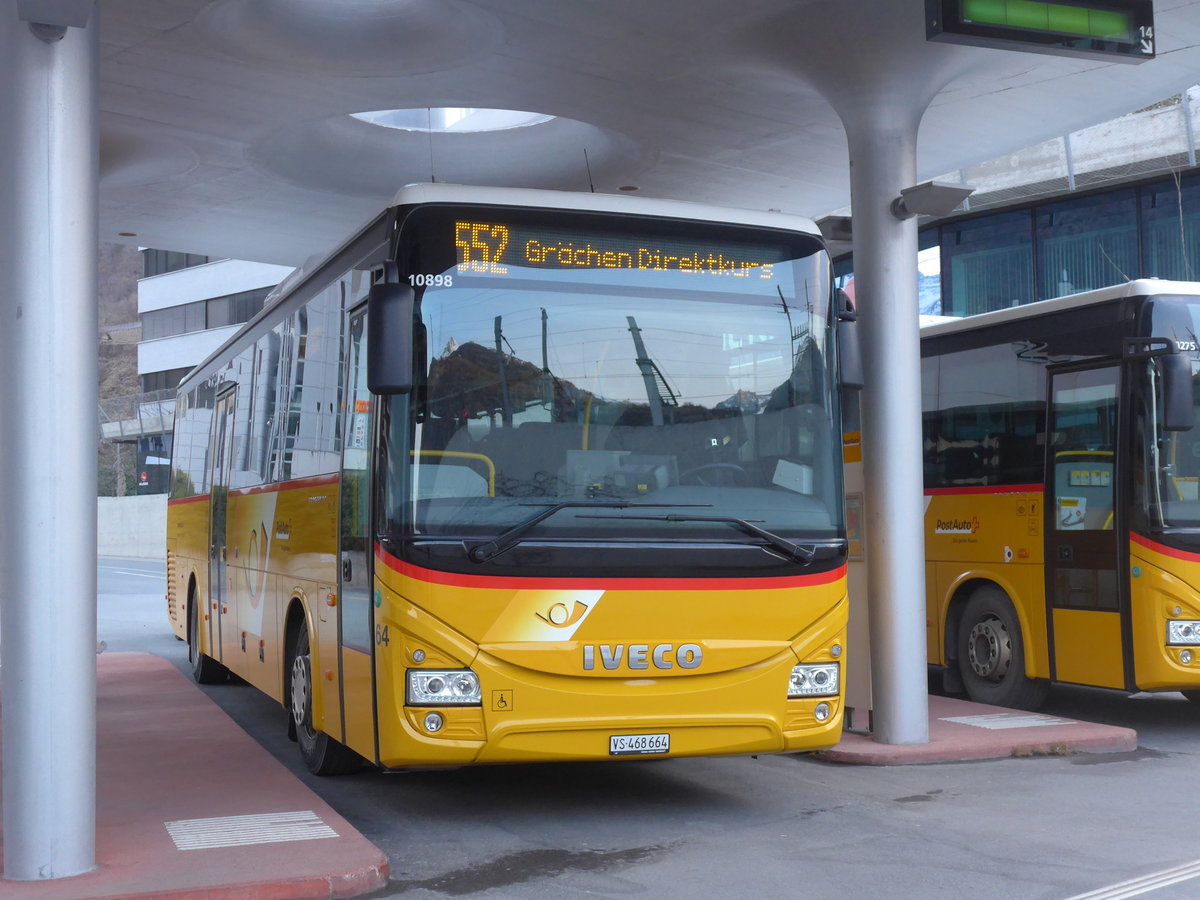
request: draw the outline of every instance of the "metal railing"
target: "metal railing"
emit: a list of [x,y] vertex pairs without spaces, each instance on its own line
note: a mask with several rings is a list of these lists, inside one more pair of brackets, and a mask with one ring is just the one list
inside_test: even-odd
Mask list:
[[175,406],[175,391],[168,389],[122,397],[99,400],[99,436],[102,441],[132,441],[140,437],[166,434],[172,432]]

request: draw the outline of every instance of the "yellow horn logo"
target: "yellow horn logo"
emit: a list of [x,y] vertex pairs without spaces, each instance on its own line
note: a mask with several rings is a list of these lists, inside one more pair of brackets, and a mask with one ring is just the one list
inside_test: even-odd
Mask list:
[[534,613],[540,620],[553,627],[564,628],[578,623],[588,610],[588,605],[576,599],[573,609],[569,610],[565,603],[560,601],[553,604],[544,613],[538,612]]

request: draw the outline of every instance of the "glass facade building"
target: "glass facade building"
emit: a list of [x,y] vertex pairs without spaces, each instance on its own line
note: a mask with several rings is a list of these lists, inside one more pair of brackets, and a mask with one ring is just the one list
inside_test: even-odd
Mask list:
[[[1180,280],[1200,279],[1200,170],[1172,177],[1049,199],[1017,208],[1010,207],[943,220],[920,228],[919,257],[921,312],[925,314],[967,316],[1117,284],[1144,277]],[[853,259],[847,255],[836,262],[835,270],[842,284],[852,277]]]

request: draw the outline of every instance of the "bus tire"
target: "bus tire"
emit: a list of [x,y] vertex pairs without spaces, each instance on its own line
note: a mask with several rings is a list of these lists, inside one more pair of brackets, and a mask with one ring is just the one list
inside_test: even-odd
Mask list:
[[1029,678],[1025,673],[1024,644],[1018,620],[1010,600],[1001,589],[993,585],[986,585],[975,590],[968,599],[961,620],[958,635],[958,660],[964,686],[971,701],[1006,707],[1031,710],[1040,707],[1047,695],[1049,684],[1046,680]]
[[315,775],[337,775],[351,773],[360,769],[364,761],[362,757],[326,734],[315,730],[312,721],[312,675],[310,642],[307,627],[302,624],[296,631],[289,658],[288,698],[291,721],[289,733],[294,729],[301,756],[308,770]]
[[1200,690],[1185,690],[1180,692],[1184,695],[1183,696],[1194,704],[1200,705]]
[[229,673],[226,667],[199,649],[199,603],[194,586],[189,592],[188,608],[189,612],[188,637],[187,637],[189,660],[194,681],[199,684],[216,684],[225,682],[228,678]]

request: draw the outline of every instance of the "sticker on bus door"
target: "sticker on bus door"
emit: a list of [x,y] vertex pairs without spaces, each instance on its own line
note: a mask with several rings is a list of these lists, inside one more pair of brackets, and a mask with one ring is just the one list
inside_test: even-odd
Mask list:
[[1058,530],[1083,530],[1086,511],[1086,497],[1058,497]]

